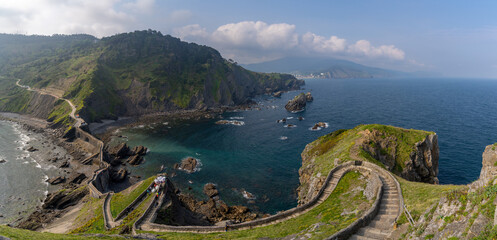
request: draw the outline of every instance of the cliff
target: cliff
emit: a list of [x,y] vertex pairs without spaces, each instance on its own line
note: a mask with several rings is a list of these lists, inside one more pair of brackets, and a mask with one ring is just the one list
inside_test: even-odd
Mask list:
[[438,146],[436,133],[417,130],[410,130],[389,126],[373,124],[374,125],[361,125],[349,130],[339,130],[321,137],[317,140],[307,145],[302,154],[302,166],[299,170],[300,185],[298,189],[299,205],[304,204],[315,196],[323,184],[328,172],[335,166],[346,161],[360,160],[373,162],[408,180],[432,183],[438,183]]
[[[249,71],[239,66],[235,62],[226,60],[214,48],[183,42],[178,39],[155,31],[149,30],[125,33],[99,39],[86,35],[73,35],[69,36],[57,35],[49,37],[0,34],[0,59],[2,74],[9,77],[0,81],[16,81],[12,79],[22,79],[21,84],[44,90],[69,99],[77,105],[78,113],[88,122],[121,116],[138,116],[143,114],[186,109],[205,109],[226,106],[234,106],[250,103],[252,97],[262,94],[297,89],[305,83],[287,74],[266,74]],[[0,102],[0,110],[24,112],[23,106],[32,106],[25,92],[16,90],[16,94],[0,91],[0,97],[10,97],[8,101]],[[56,109],[53,108],[43,111],[46,116]],[[57,106],[59,113],[62,106]]]

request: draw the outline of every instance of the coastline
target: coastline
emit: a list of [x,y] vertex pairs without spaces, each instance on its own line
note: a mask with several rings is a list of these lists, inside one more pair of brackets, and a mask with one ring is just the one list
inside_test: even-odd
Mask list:
[[[6,203],[4,207],[18,206],[22,206],[22,210],[18,211],[14,214],[6,215],[0,219],[2,223],[10,225],[17,225],[29,218],[29,216],[40,209],[50,193],[56,192],[67,187],[66,184],[60,184],[52,185],[47,182],[48,179],[59,177],[69,179],[76,174],[82,173],[91,178],[92,166],[83,165],[78,161],[90,154],[82,151],[73,143],[67,143],[62,139],[63,131],[60,129],[51,129],[47,121],[29,116],[15,113],[5,112],[0,112],[0,120],[13,126],[19,134],[20,137],[24,139],[19,150],[26,152],[26,156],[21,156],[21,158],[30,158],[34,161],[33,164],[42,171],[44,175],[43,179],[39,179],[46,187],[44,190],[44,197],[35,201],[17,197],[15,202]],[[69,167],[63,168],[59,167],[67,161]],[[54,215],[48,222],[56,218]],[[31,148],[31,152],[27,150]]]

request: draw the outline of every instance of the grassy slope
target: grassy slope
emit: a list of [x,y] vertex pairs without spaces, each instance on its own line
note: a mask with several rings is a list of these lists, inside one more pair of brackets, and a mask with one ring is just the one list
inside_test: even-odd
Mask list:
[[137,198],[142,192],[146,190],[148,186],[152,183],[155,178],[155,176],[140,182],[132,191],[126,190],[123,191],[119,193],[114,194],[111,199],[110,205],[111,213],[114,218],[123,210]]
[[[262,237],[277,238],[295,234],[301,236],[308,233],[312,234],[311,239],[323,239],[331,235],[347,226],[357,219],[366,210],[359,211],[356,213],[342,214],[345,208],[349,212],[353,212],[361,204],[367,203],[367,208],[369,208],[374,200],[368,201],[364,196],[362,191],[351,191],[359,186],[365,188],[366,182],[364,178],[360,178],[361,174],[357,172],[349,172],[344,176],[328,199],[318,206],[310,211],[298,217],[277,224],[248,230],[234,231],[223,233],[202,234],[184,233],[158,233],[165,239],[258,239]],[[316,230],[310,230],[318,223],[325,224]]]

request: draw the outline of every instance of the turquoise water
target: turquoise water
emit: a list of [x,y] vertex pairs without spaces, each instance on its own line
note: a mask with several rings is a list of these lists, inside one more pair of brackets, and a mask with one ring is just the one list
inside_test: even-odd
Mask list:
[[[284,108],[285,103],[301,91],[287,92],[279,99],[268,96],[262,96],[255,99],[260,105],[261,110],[226,113],[223,119],[237,119],[244,122],[244,126],[222,125],[213,124],[217,120],[208,120],[197,122],[179,122],[163,123],[122,130],[119,134],[127,136],[129,145],[146,145],[150,150],[143,165],[130,168],[133,173],[146,177],[156,173],[161,165],[165,165],[171,174],[173,165],[185,157],[192,156],[201,160],[202,164],[200,171],[190,174],[178,170],[173,180],[184,191],[203,197],[202,188],[205,183],[212,182],[218,185],[221,199],[231,204],[242,204],[271,213],[296,206],[296,189],[299,183],[298,170],[301,164],[300,155],[306,144],[323,135],[338,129],[352,128],[359,124],[379,123],[402,127],[435,131],[439,136],[440,154],[439,177],[441,183],[466,184],[478,178],[481,167],[481,156],[485,146],[497,141],[497,81],[470,79],[365,79],[349,80],[311,79],[306,81],[305,91],[311,91],[315,100],[309,104],[306,111],[296,114],[288,113]],[[329,123],[329,127],[318,131],[310,131],[311,126],[320,121]],[[255,203],[245,199],[239,191],[243,188],[256,196]],[[297,124],[296,128],[287,128],[276,120],[291,117],[288,123]],[[298,116],[304,117],[305,121],[297,121]]]

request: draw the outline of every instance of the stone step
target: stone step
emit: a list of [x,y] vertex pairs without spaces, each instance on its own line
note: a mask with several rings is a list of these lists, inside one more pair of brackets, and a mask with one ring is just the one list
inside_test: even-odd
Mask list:
[[398,211],[398,209],[393,208],[389,208],[383,209],[381,207],[378,213],[378,215],[382,214],[383,215],[396,215]]
[[356,234],[362,236],[378,239],[385,239],[387,238],[389,234],[384,231],[384,230],[376,228],[368,227],[367,226],[360,229],[359,230]]
[[354,235],[350,237],[349,240],[375,240],[375,238],[372,238],[358,235]]
[[393,222],[389,222],[378,220],[374,219],[376,220],[371,221],[371,222],[368,226],[379,229],[384,230],[388,232],[393,230]]
[[383,221],[393,223],[395,219],[398,216],[395,214],[380,214],[382,215],[378,215],[373,219],[376,220]]
[[398,207],[399,205],[395,203],[389,203],[383,202],[385,203],[380,204],[380,209],[383,208],[394,209],[398,209]]
[[398,205],[399,203],[399,199],[397,198],[398,199],[382,198],[381,203],[382,204],[393,204]]

